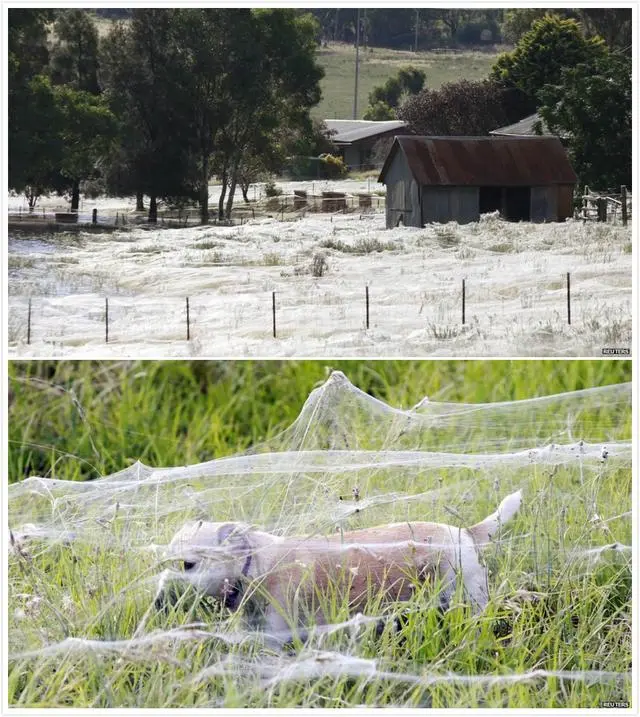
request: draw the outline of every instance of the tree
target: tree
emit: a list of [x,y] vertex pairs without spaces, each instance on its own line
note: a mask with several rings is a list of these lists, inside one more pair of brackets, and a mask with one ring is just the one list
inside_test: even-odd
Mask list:
[[471,135],[482,136],[499,127],[514,122],[531,113],[532,109],[526,97],[520,91],[506,89],[491,81],[471,82],[464,80],[454,83],[445,83],[439,90],[425,89],[416,95],[408,98],[398,111],[398,117],[406,122],[413,133],[424,135],[447,135],[458,136]]
[[618,187],[622,184],[630,186],[632,182],[631,164],[632,146],[632,91],[630,58],[614,54],[607,54],[595,62],[566,68],[561,73],[557,84],[545,86],[539,94],[543,104],[539,112],[553,133],[562,131],[568,135],[568,150],[581,185],[586,184],[600,188]]
[[407,66],[400,69],[396,75],[388,78],[384,85],[375,87],[369,95],[369,106],[364,115],[364,120],[393,120],[396,116],[395,110],[400,104],[403,98],[417,94],[422,89],[426,77],[425,72],[411,66]]
[[398,76],[394,76],[387,79],[384,85],[378,86],[373,89],[369,95],[369,102],[371,106],[377,103],[383,103],[390,107],[397,107],[399,103],[403,88],[402,84]]
[[128,25],[116,25],[102,45],[101,68],[106,96],[119,124],[119,147],[111,155],[107,174],[111,190],[122,192],[135,190],[140,206],[143,193],[149,196],[148,222],[157,222],[158,199],[193,195],[194,179],[192,175],[190,153],[192,138],[182,115],[189,110],[184,78],[179,75],[182,48],[176,26],[176,9],[135,9]]
[[98,77],[98,34],[97,29],[89,14],[85,10],[74,9],[62,11],[58,16],[54,24],[55,38],[51,55],[51,76],[54,84],[63,84],[68,85],[75,89],[84,91],[94,94],[99,94]]
[[46,74],[49,61],[49,53],[47,45],[47,26],[55,17],[55,11],[44,9],[33,9],[11,8],[8,12],[8,40],[9,90],[15,92],[37,75]]
[[456,8],[454,9],[443,9],[437,11],[437,18],[447,27],[450,37],[455,42],[460,26],[469,19],[470,15],[469,9]]
[[32,210],[40,195],[47,192],[51,184],[51,176],[60,159],[58,142],[56,131],[58,115],[51,85],[45,76],[49,59],[47,44],[47,26],[55,17],[54,11],[41,9],[12,9],[8,10],[8,59],[9,153],[9,187],[26,195]]
[[585,38],[577,21],[570,19],[564,19],[554,14],[547,14],[542,18],[534,21],[530,30],[524,34],[513,51],[500,55],[491,73],[491,78],[508,87],[517,87],[535,100],[539,91],[547,84],[555,82],[565,68],[584,64],[593,66],[597,59],[602,58],[606,52],[604,41],[599,37]]
[[37,75],[21,87],[20,92],[10,93],[11,116],[14,121],[10,123],[9,156],[9,186],[16,191],[23,192],[27,198],[30,210],[32,210],[40,196],[48,193],[55,183],[55,178],[63,158],[62,117],[55,93],[48,78],[42,75]]
[[523,35],[529,31],[534,21],[543,17],[551,11],[544,8],[522,8],[506,10],[504,22],[502,28],[502,35],[505,42],[515,45],[519,42]]
[[363,120],[376,121],[396,120],[396,113],[385,101],[377,101],[374,103],[369,105],[363,116]]
[[631,54],[632,32],[632,8],[598,8],[586,7],[575,10],[587,34],[593,36],[598,35],[603,38],[608,47],[624,50]]
[[302,15],[287,9],[253,10],[242,32],[242,39],[235,57],[236,62],[228,68],[228,115],[220,133],[218,166],[223,182],[218,214],[222,214],[226,187],[229,191],[223,214],[229,218],[242,161],[249,155],[284,159],[283,147],[286,135],[291,135],[289,142],[297,136],[308,134],[312,127],[309,109],[320,100],[319,81],[324,73],[315,60],[317,24],[309,14]]
[[62,156],[59,167],[60,175],[68,179],[72,188],[71,211],[77,211],[79,206],[79,188],[81,180],[92,177],[96,172],[98,163],[111,149],[116,137],[116,119],[108,107],[106,100],[87,92],[73,89],[67,85],[53,88],[59,114],[59,133],[62,146]]

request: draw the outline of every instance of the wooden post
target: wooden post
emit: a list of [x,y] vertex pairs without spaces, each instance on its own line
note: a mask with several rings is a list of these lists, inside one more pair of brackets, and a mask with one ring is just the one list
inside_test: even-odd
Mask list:
[[627,188],[625,184],[621,186],[622,220],[623,226],[627,226],[628,219],[627,208]]
[[105,298],[105,343],[108,343],[109,339],[109,309],[108,298]]
[[189,299],[190,298],[186,297],[186,312],[187,334],[187,341],[191,340],[190,339],[190,318],[189,303]]
[[276,338],[276,293],[274,290],[272,293],[272,313],[273,333],[273,337]]
[[568,325],[571,325],[571,314],[570,291],[570,274],[571,273],[567,272],[567,315]]
[[369,329],[370,325],[370,321],[369,300],[369,288],[367,284],[365,289],[366,307],[366,329]]
[[31,341],[31,323],[32,305],[32,301],[29,297],[28,306],[27,329],[27,344],[29,345]]
[[601,197],[596,200],[597,202],[597,222],[607,222],[607,202],[606,198]]
[[465,319],[466,299],[466,293],[465,291],[466,287],[466,283],[464,278],[462,281],[462,322],[463,326],[465,323]]
[[92,212],[92,222],[95,226],[97,223],[97,208],[94,208]]

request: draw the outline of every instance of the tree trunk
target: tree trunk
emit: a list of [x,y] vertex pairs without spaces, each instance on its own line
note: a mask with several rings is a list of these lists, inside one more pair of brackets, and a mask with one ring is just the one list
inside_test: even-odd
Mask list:
[[200,212],[201,224],[208,224],[209,220],[209,209],[208,205],[209,195],[208,189],[209,175],[209,165],[208,156],[204,155],[202,159],[202,165],[200,193]]
[[248,204],[250,201],[248,197],[248,195],[249,183],[243,182],[241,182],[241,190],[244,202]]
[[226,194],[228,179],[227,172],[225,168],[222,173],[222,184],[220,196],[218,204],[218,219],[221,220],[224,218],[224,201]]
[[77,212],[79,207],[79,198],[80,192],[79,187],[79,183],[78,179],[73,181],[72,190],[71,206],[70,208],[72,212]]
[[153,224],[157,223],[157,199],[155,194],[151,194],[149,204],[148,223],[153,223]]
[[139,191],[137,192],[136,193],[136,211],[140,212],[144,211],[144,196],[143,192]]
[[235,191],[237,183],[237,167],[233,170],[229,191],[229,196],[227,202],[226,211],[225,215],[227,220],[231,220],[231,213]]

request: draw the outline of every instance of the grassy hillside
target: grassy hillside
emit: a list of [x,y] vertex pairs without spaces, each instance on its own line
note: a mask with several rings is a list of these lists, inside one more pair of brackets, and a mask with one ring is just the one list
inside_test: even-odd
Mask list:
[[[426,72],[426,86],[433,88],[439,88],[443,83],[462,79],[479,80],[486,78],[497,57],[495,53],[474,51],[455,53],[448,53],[398,51],[382,48],[369,48],[360,52],[360,65],[358,103],[358,117],[362,118],[368,104],[368,95],[375,86],[383,83],[403,66],[412,65]],[[317,58],[326,71],[322,84],[322,100],[312,113],[315,117],[323,119],[347,119],[352,117],[353,109],[355,58],[355,49],[350,44],[330,43],[328,47],[319,49]]]

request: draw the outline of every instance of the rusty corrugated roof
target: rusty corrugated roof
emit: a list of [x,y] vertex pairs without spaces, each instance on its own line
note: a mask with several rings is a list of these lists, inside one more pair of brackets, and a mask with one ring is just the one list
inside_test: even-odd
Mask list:
[[396,137],[384,164],[378,181],[384,183],[384,177],[397,151],[402,151],[412,174],[420,185],[445,186],[541,186],[553,184],[576,184],[577,178],[569,162],[566,151],[557,137],[438,137],[401,135]]

